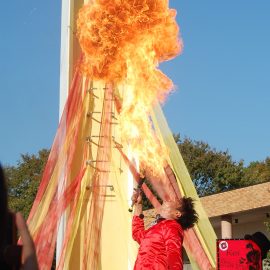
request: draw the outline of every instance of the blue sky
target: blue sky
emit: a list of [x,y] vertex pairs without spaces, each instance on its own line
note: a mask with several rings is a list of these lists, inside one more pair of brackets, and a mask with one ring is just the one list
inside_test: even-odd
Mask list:
[[[198,140],[202,140],[219,150],[228,150],[235,161],[244,159],[246,164],[252,161],[265,159],[269,155],[270,128],[269,124],[270,108],[270,48],[270,1],[266,0],[255,1],[235,0],[219,1],[171,0],[170,5],[178,10],[178,20],[184,42],[184,52],[174,60],[161,65],[162,70],[172,78],[178,89],[169,97],[164,109],[166,117],[173,132]],[[0,76],[1,98],[0,112],[2,125],[0,139],[0,161],[4,164],[16,164],[22,153],[35,153],[42,148],[50,148],[56,131],[58,122],[60,41],[61,0],[25,0],[3,1],[0,12]]]

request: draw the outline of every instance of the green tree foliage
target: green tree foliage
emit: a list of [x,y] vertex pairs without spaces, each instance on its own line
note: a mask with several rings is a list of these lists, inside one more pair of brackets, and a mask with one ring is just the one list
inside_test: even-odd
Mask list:
[[233,161],[227,150],[226,152],[218,151],[214,148],[210,147],[207,143],[200,141],[193,141],[188,138],[181,140],[179,134],[174,137],[184,160],[195,186],[200,197],[203,196],[236,188],[241,187],[244,174],[243,161],[237,162]]
[[248,167],[245,168],[245,172],[244,176],[243,181],[249,185],[251,185],[255,183],[259,183],[266,182],[270,181],[270,157],[267,157],[264,161],[260,162],[259,161],[253,162],[250,163]]
[[45,149],[41,149],[37,155],[22,154],[21,159],[16,167],[12,166],[5,167],[5,172],[7,180],[9,200],[9,208],[13,211],[17,212],[19,211],[27,218],[28,215],[31,208],[36,195],[39,184],[41,180],[42,174],[49,155],[49,151]]
[[232,160],[232,158],[228,151],[218,151],[214,148],[210,147],[207,143],[200,141],[194,141],[188,138],[181,139],[179,134],[174,136],[176,142],[184,160],[199,195],[203,196],[238,188],[260,183],[270,181],[270,158],[266,158],[266,160],[262,162],[251,162],[249,166],[245,167],[242,160],[238,162]]

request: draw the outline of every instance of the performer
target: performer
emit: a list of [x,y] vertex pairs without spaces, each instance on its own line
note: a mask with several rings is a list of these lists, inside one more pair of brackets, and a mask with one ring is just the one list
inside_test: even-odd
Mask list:
[[192,227],[197,221],[198,217],[196,211],[194,210],[194,206],[192,198],[183,198],[179,201],[167,201],[163,203],[158,211],[157,219],[149,229],[145,230],[144,225],[142,209],[142,199],[141,192],[135,191],[132,196],[132,200],[135,206],[132,224],[132,235],[134,240],[138,242],[140,246],[134,268],[134,270],[183,270],[183,264],[182,248],[183,238],[183,231]]

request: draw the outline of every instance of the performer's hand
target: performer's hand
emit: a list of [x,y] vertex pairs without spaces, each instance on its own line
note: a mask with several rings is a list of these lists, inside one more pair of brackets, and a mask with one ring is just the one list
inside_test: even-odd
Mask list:
[[23,264],[23,270],[38,270],[38,265],[37,260],[34,243],[30,234],[26,223],[21,213],[16,213],[16,223],[19,235],[21,236],[21,238],[23,246],[22,256]]
[[134,205],[135,204],[142,204],[142,193],[140,189],[135,189],[131,198],[131,199]]

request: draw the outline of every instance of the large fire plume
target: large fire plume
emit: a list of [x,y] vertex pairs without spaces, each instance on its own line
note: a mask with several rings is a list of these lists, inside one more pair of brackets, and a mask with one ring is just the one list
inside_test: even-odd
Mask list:
[[81,68],[84,73],[95,80],[103,80],[116,86],[123,84],[127,86],[121,98],[122,102],[120,114],[120,124],[122,139],[126,141],[137,156],[143,169],[147,169],[158,175],[161,171],[167,156],[167,150],[157,139],[151,123],[150,114],[153,105],[157,102],[163,102],[173,87],[172,81],[158,69],[158,63],[171,59],[180,53],[182,45],[179,35],[179,29],[175,19],[176,11],[168,8],[168,0],[97,0],[89,3],[80,10],[77,22],[77,34],[84,56],[83,64]]

